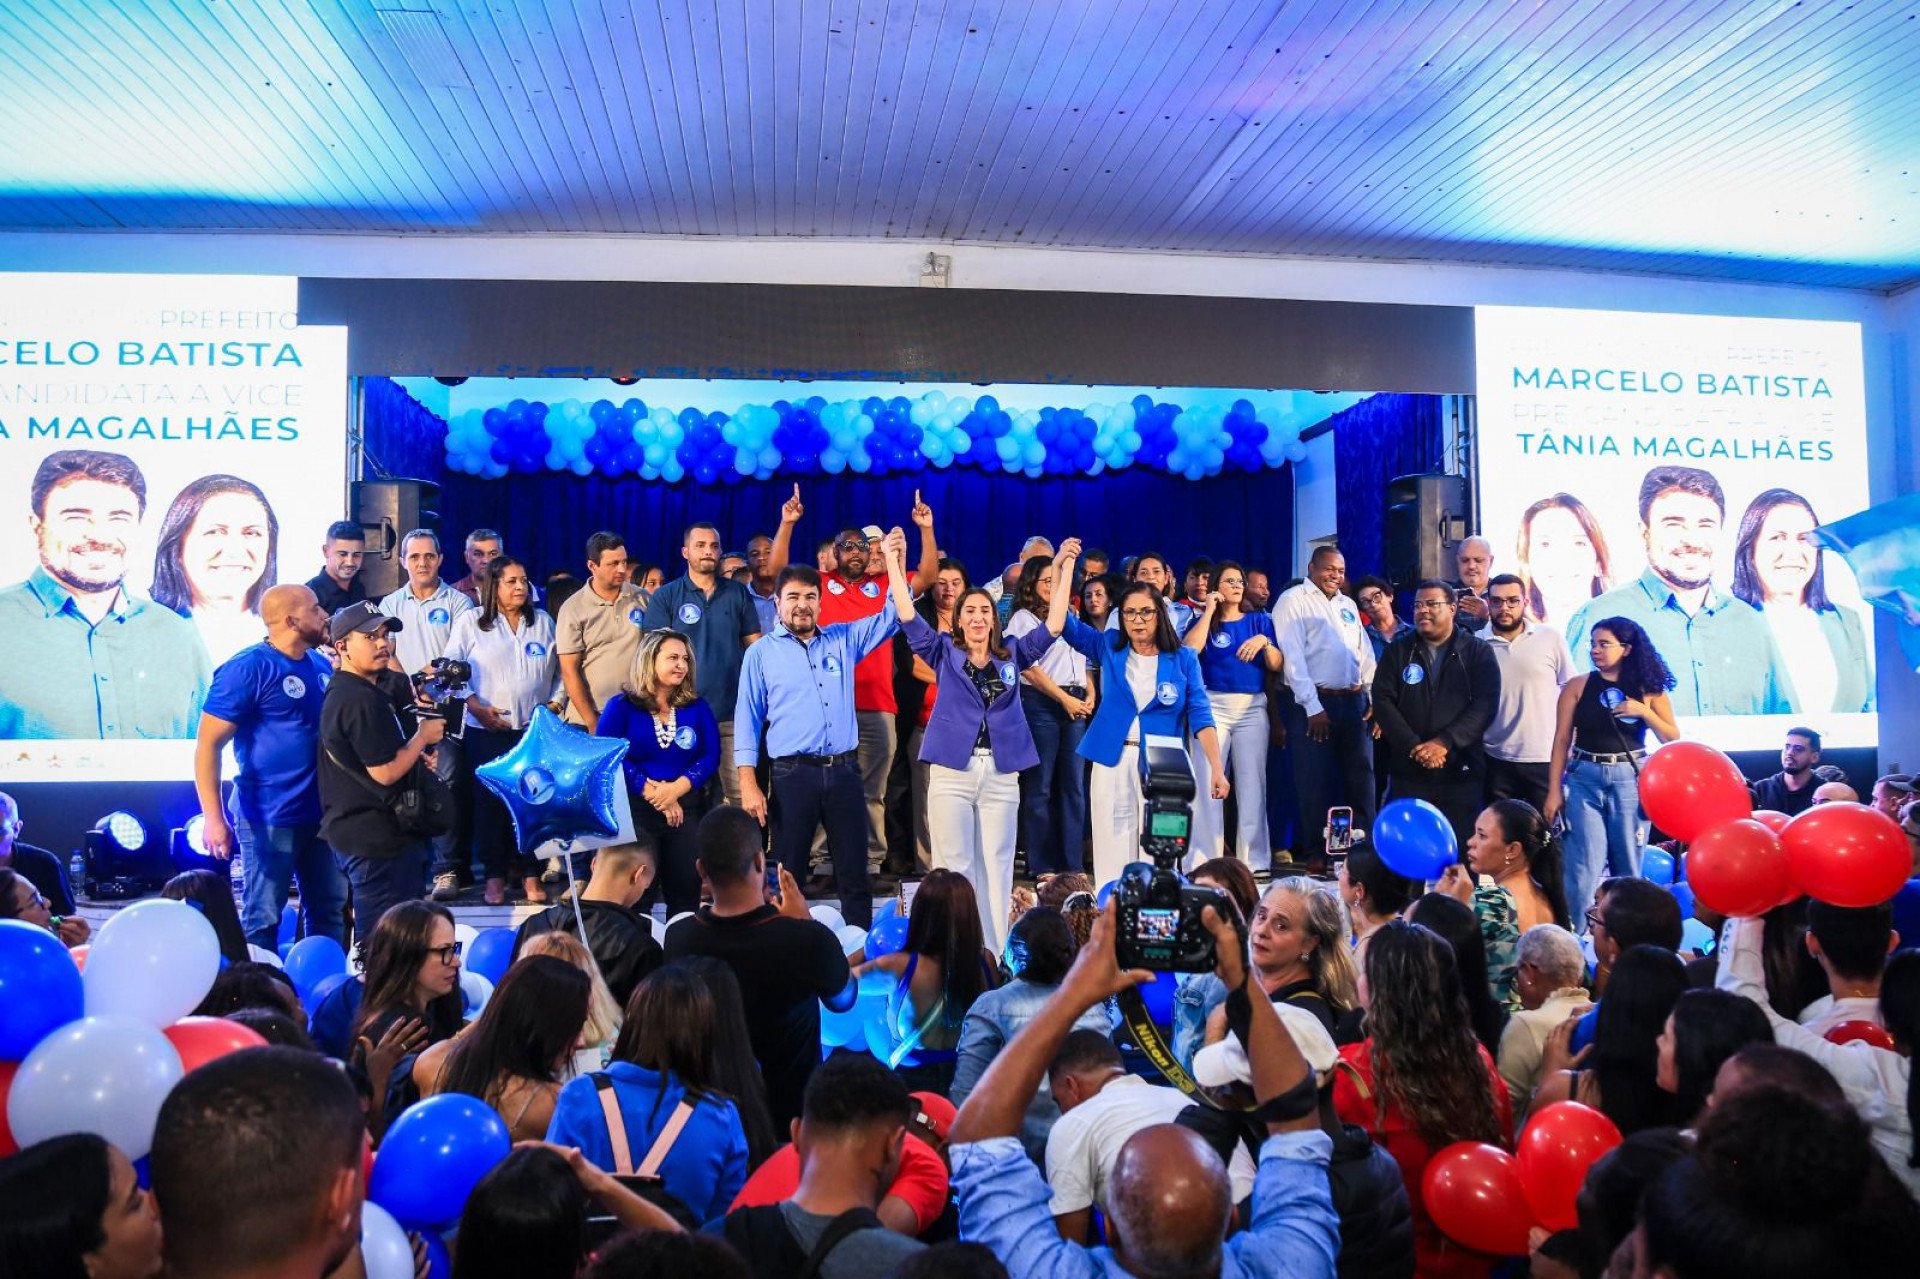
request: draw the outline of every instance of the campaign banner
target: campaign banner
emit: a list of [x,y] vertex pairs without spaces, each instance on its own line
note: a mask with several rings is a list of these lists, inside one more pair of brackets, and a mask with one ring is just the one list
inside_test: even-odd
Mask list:
[[0,566],[0,782],[81,779],[169,780],[191,778],[194,734],[214,666],[265,636],[259,600],[273,584],[305,581],[319,570],[325,528],[346,512],[346,330],[298,324],[292,278],[0,275],[0,513]]
[[1829,746],[1863,747],[1878,742],[1871,612],[1844,557],[1823,551],[1811,531],[1869,505],[1861,331],[1854,323],[1480,306],[1476,311],[1478,398],[1477,479],[1482,530],[1494,549],[1493,571],[1523,578],[1533,621],[1562,629],[1583,671],[1595,623],[1621,617],[1639,625],[1676,680],[1671,697],[1683,734],[1729,750],[1778,748],[1787,726],[1814,727]]

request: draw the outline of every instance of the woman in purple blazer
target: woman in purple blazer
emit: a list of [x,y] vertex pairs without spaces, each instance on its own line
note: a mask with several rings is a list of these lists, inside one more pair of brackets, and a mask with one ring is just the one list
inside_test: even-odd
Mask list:
[[[957,600],[951,634],[936,633],[915,611],[902,564],[890,554],[887,570],[896,612],[909,645],[935,672],[939,693],[922,739],[919,758],[930,766],[926,800],[932,863],[963,875],[974,887],[988,950],[998,955],[1005,943],[1009,920],[1020,794],[1017,774],[1039,762],[1020,699],[1020,673],[1040,659],[1064,628],[1071,592],[1055,591],[1044,629],[1031,630],[1009,646],[1002,636],[993,599],[982,588],[969,589]],[[1076,538],[1062,542],[1055,572],[1067,576],[1080,549]]]

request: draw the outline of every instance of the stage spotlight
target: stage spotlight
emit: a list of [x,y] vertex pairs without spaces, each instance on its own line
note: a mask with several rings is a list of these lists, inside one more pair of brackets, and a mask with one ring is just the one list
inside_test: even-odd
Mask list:
[[212,858],[204,843],[204,817],[195,813],[183,827],[172,828],[169,841],[171,858],[175,871],[208,870],[225,875],[229,869],[228,863]]
[[143,823],[132,814],[120,809],[101,818],[84,838],[85,895],[102,901],[138,897],[159,891],[172,872],[167,852],[153,846]]
[[616,376],[608,379],[617,385],[624,386],[629,386],[637,384],[640,380],[637,376]]

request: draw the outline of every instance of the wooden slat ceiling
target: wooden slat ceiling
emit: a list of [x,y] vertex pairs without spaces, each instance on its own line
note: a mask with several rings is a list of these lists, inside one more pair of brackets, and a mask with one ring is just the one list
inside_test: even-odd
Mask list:
[[0,2],[0,228],[800,236],[1475,262],[1646,271],[1885,290],[1920,281],[1920,4],[1823,0],[858,0],[493,0],[121,0]]

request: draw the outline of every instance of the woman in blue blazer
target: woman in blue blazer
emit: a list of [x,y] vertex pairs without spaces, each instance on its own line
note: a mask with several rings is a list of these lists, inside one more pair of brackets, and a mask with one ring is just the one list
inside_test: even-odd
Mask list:
[[1077,751],[1092,763],[1089,797],[1096,885],[1116,880],[1125,865],[1139,859],[1144,808],[1140,748],[1145,733],[1198,741],[1209,765],[1212,798],[1224,800],[1228,794],[1210,702],[1196,654],[1181,647],[1158,589],[1138,581],[1125,588],[1114,608],[1120,619],[1119,630],[1098,631],[1069,616],[1062,637],[1099,667],[1101,684],[1097,708]]

